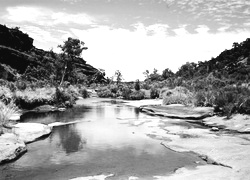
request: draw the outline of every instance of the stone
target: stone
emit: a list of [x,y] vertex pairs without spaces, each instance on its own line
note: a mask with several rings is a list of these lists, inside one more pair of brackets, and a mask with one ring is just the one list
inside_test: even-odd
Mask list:
[[2,163],[10,161],[16,159],[26,152],[27,150],[25,143],[22,140],[18,139],[18,137],[12,133],[5,133],[0,136],[0,163]]
[[219,128],[216,127],[212,127],[211,130],[214,131],[219,131]]
[[12,130],[14,134],[16,134],[20,140],[24,141],[26,143],[32,142],[46,135],[49,135],[51,133],[52,127],[43,124],[37,123],[19,123],[15,125],[14,125]]

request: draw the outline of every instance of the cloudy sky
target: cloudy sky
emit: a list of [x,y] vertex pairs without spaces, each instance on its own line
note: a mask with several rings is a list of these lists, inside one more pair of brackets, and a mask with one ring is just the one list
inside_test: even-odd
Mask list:
[[169,68],[176,72],[180,66],[186,62],[195,62],[208,60],[219,55],[221,51],[232,48],[232,42],[241,42],[250,37],[250,0],[0,0],[0,23],[12,27],[20,27],[20,30],[29,34],[34,40],[34,45],[39,48],[46,50],[52,49],[58,52],[57,45],[61,44],[69,37],[77,38],[84,42],[89,49],[83,52],[82,57],[90,64],[97,68],[105,69],[107,76],[112,76],[116,70],[120,70],[125,80],[129,80],[144,79],[142,74],[147,68],[151,73],[155,67],[160,72],[166,68]]

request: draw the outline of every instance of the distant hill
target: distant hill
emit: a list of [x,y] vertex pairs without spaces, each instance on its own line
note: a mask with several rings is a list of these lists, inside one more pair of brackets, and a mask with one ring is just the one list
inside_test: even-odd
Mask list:
[[211,73],[215,76],[219,78],[223,78],[230,79],[234,81],[239,81],[243,82],[248,81],[250,80],[250,38],[247,38],[246,40],[240,43],[233,43],[232,49],[228,50],[224,50],[219,56],[208,61],[195,63],[187,63],[182,66],[176,73],[177,78],[178,77],[182,77],[186,79],[189,79],[199,77],[204,77]]
[[[0,79],[5,79],[10,81],[14,81],[21,77],[31,81],[47,80],[50,81],[53,79],[55,81],[59,81],[61,74],[61,70],[64,66],[62,64],[63,55],[55,53],[52,51],[45,51],[41,49],[36,48],[33,44],[33,39],[29,35],[24,33],[17,28],[9,28],[4,25],[0,25]],[[86,63],[86,61],[81,58],[74,58],[69,68],[71,68],[65,77],[65,80],[72,83],[75,83],[88,80],[91,81],[92,77],[97,74],[99,75],[97,80],[101,81],[105,81],[104,77],[100,71],[94,67]]]

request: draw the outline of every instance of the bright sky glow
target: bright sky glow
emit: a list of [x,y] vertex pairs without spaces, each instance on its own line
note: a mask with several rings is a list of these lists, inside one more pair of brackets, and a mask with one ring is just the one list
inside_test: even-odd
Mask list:
[[186,62],[195,62],[207,60],[217,56],[221,52],[232,47],[233,42],[241,42],[250,37],[250,1],[244,0],[218,0],[214,1],[204,0],[99,0],[15,0],[0,0],[0,23],[12,27],[20,27],[21,30],[29,34],[34,40],[34,45],[38,48],[48,50],[52,48],[58,52],[57,45],[61,44],[69,37],[78,38],[83,41],[89,49],[83,52],[82,57],[90,64],[97,68],[105,69],[107,76],[112,76],[116,70],[120,70],[127,81],[139,79],[144,80],[143,73],[147,68],[151,73],[155,67],[160,72],[166,68],[170,68],[175,72],[182,65]]

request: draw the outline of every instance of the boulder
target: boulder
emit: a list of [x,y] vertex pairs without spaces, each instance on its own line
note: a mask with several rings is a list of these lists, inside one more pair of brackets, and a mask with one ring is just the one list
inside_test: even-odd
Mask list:
[[14,125],[12,130],[14,134],[16,134],[20,140],[24,141],[26,143],[32,142],[42,137],[50,134],[52,129],[53,128],[46,125],[38,123],[19,123],[15,125]]
[[0,136],[0,163],[2,163],[16,159],[21,156],[21,155],[27,151],[27,149],[25,143],[21,140],[15,135],[11,133],[5,133]]

